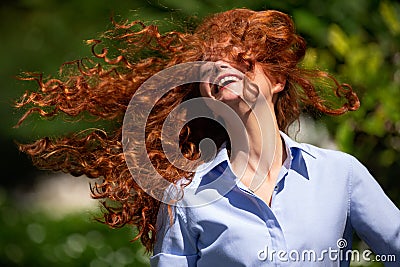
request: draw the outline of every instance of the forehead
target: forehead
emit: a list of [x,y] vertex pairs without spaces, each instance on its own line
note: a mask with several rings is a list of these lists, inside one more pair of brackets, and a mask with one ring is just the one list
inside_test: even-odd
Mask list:
[[257,30],[258,26],[254,23],[261,13],[245,9],[237,9],[217,14],[205,20],[197,29],[194,34],[203,56],[203,60],[215,61],[220,60],[225,60],[230,62],[250,65],[257,60],[257,56],[264,52],[265,41],[263,44],[261,37],[265,35],[262,31]]
[[218,13],[210,17],[205,19],[198,29],[203,30],[209,29],[209,31],[222,30],[220,26],[224,26],[226,30],[227,29],[237,29],[242,27],[246,25],[254,14],[258,13],[252,10],[244,9],[234,9],[226,12]]
[[250,10],[242,9],[237,9],[221,13],[216,14],[208,18],[201,24],[200,24],[195,33],[199,35],[206,41],[212,41],[221,43],[225,43],[237,38],[240,40],[248,27],[249,21],[251,17],[255,12]]

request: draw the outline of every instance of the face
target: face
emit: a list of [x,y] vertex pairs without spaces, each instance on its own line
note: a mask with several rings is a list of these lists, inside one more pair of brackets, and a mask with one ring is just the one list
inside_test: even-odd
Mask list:
[[245,74],[237,68],[235,68],[229,63],[225,61],[218,61],[205,64],[201,69],[202,81],[207,80],[211,82],[207,83],[202,83],[200,86],[200,92],[203,97],[208,97],[223,102],[233,108],[238,114],[248,112],[251,107],[255,105],[261,94],[267,103],[273,108],[273,98],[276,93],[283,89],[282,83],[274,83],[264,72],[260,64],[256,63],[252,72],[248,72]]

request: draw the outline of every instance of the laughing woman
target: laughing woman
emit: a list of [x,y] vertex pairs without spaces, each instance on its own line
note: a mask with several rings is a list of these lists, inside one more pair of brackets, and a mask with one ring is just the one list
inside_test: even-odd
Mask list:
[[[213,15],[205,20],[191,33],[170,32],[161,36],[155,26],[146,26],[139,21],[118,26],[106,36],[121,44],[120,53],[115,59],[110,59],[106,50],[96,54],[97,41],[92,41],[94,54],[110,67],[99,66],[86,67],[79,63],[77,74],[68,76],[65,80],[38,81],[40,91],[25,94],[18,106],[37,105],[27,111],[20,123],[32,112],[39,112],[43,116],[50,117],[62,112],[74,117],[86,112],[98,118],[115,120],[120,127],[113,132],[89,131],[53,140],[46,138],[21,147],[39,167],[103,179],[92,187],[93,198],[114,201],[110,207],[105,200],[104,223],[114,227],[133,225],[138,228],[138,236],[148,251],[153,250],[151,266],[349,266],[352,238],[354,230],[378,255],[395,255],[397,261],[385,262],[386,266],[398,266],[400,258],[400,211],[388,198],[366,168],[353,157],[344,153],[295,142],[286,135],[289,125],[298,119],[302,108],[308,106],[328,115],[339,115],[359,108],[358,98],[349,85],[339,83],[327,73],[316,70],[305,70],[298,66],[306,51],[305,40],[297,34],[290,16],[277,11],[253,11],[245,9],[237,9]],[[178,64],[197,61],[206,61],[200,70],[201,83],[179,86],[169,91],[154,107],[146,126],[146,149],[154,167],[172,187],[161,184],[139,169],[128,168],[122,149],[122,118],[131,98],[144,82],[159,71]],[[198,119],[188,122],[180,132],[179,146],[186,159],[200,159],[200,141],[206,138],[212,139],[217,149],[217,154],[192,171],[182,170],[170,162],[163,151],[161,130],[165,120],[174,109],[185,101],[200,97],[213,116],[222,118],[224,127],[212,120]],[[338,97],[345,99],[345,103],[335,108],[320,96],[321,84],[325,85],[324,90],[334,90]],[[135,176],[139,176],[155,189],[164,190],[166,198],[161,201],[153,198],[138,184]],[[232,110],[241,123],[232,123],[232,113],[223,112],[216,103],[224,104]],[[246,132],[247,146],[229,136]]]

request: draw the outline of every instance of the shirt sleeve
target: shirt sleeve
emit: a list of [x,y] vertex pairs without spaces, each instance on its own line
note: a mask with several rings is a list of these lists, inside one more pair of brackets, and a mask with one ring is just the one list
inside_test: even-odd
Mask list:
[[[184,209],[176,206],[168,206],[162,203],[158,215],[156,241],[153,255],[150,259],[150,265],[153,267],[187,267],[196,266],[198,256],[197,251],[197,238],[190,232],[190,228],[187,223],[187,219],[185,215]],[[168,208],[170,208],[170,213],[168,212]]]
[[359,161],[352,157],[352,173],[350,181],[350,217],[352,225],[357,233],[369,246],[377,255],[395,255],[395,261],[388,261],[384,262],[385,266],[397,266],[400,261],[400,211],[390,199],[386,195],[380,186],[368,171]]

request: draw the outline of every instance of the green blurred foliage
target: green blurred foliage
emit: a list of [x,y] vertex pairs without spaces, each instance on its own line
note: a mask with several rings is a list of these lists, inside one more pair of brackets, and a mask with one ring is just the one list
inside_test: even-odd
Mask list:
[[72,214],[56,219],[38,210],[21,206],[11,201],[4,190],[0,190],[0,266],[33,266],[37,267],[60,266],[105,267],[109,266],[116,267],[133,266],[137,267],[149,265],[149,259],[139,242],[129,243],[134,236],[133,230],[128,227],[120,229],[111,229],[104,225],[94,221],[96,215],[91,212],[79,214]]
[[[268,9],[277,9],[292,15],[298,30],[307,40],[309,49],[303,64],[307,67],[316,67],[331,72],[343,82],[351,84],[360,97],[361,109],[339,117],[330,117],[313,114],[313,118],[326,126],[340,149],[356,156],[366,165],[390,197],[399,207],[400,199],[400,152],[400,3],[395,0],[325,0],[248,1],[242,0],[222,0],[218,1],[204,0],[146,0],[118,0],[114,1],[100,0],[7,0],[0,3],[1,31],[0,51],[1,55],[0,68],[2,80],[0,94],[1,104],[0,109],[1,123],[0,140],[6,150],[0,167],[4,170],[1,182],[14,181],[18,184],[26,184],[31,177],[26,173],[20,173],[22,161],[14,146],[10,145],[13,139],[21,141],[33,139],[45,135],[57,135],[94,125],[98,127],[110,127],[106,122],[79,122],[69,123],[59,118],[48,124],[34,115],[22,128],[12,129],[21,114],[12,109],[11,104],[26,89],[32,88],[33,83],[19,82],[12,77],[23,71],[37,71],[56,76],[58,68],[63,62],[91,56],[89,47],[83,44],[84,40],[98,37],[100,33],[110,27],[110,15],[118,19],[141,19],[148,23],[156,23],[163,30],[175,28],[184,29],[188,23],[196,21],[209,14],[237,7],[246,7],[257,10]],[[20,265],[24,265],[26,260],[37,260],[39,266],[44,265],[52,253],[64,253],[65,258],[81,265],[82,258],[70,257],[65,247],[70,242],[85,242],[85,253],[70,252],[72,256],[83,255],[87,258],[96,258],[96,248],[91,246],[87,237],[92,230],[102,236],[105,230],[95,223],[83,222],[81,217],[67,218],[61,222],[53,222],[42,216],[24,212],[24,216],[20,213],[15,227],[8,224],[2,229],[1,248],[5,247],[5,239],[10,245],[6,252],[1,252],[2,261],[21,258]],[[107,244],[122,233],[117,231],[102,237]],[[38,243],[43,237],[33,234],[38,228],[46,232],[44,241]],[[126,239],[120,238],[118,242],[122,248],[127,246]],[[68,264],[61,259],[59,267]],[[35,255],[43,255],[43,259],[35,259]],[[111,250],[118,251],[118,245]]]

